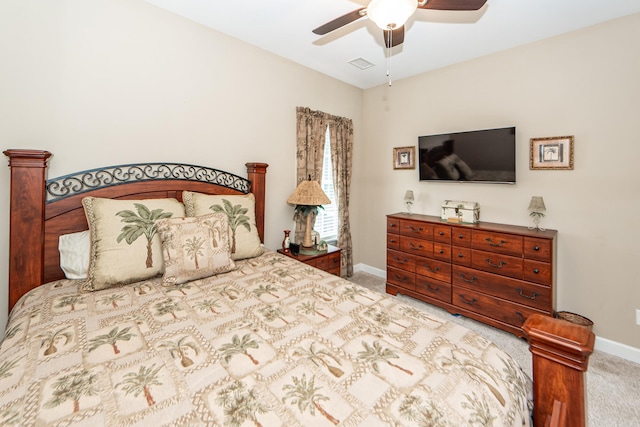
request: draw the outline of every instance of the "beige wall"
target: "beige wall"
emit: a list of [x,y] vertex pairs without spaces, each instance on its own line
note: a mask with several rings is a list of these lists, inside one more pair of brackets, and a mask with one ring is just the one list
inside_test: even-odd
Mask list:
[[[0,139],[2,148],[37,148],[50,150],[54,155],[50,162],[50,177],[99,166],[144,161],[178,161],[222,168],[241,175],[246,173],[244,162],[257,161],[269,163],[267,182],[266,245],[275,249],[282,243],[283,229],[291,227],[293,212],[285,201],[295,187],[295,107],[305,106],[354,119],[356,146],[361,136],[362,90],[338,81],[198,25],[139,0],[21,0],[0,2]],[[0,309],[0,328],[4,328],[6,318],[7,288],[9,168],[0,168]]]
[[[385,266],[385,214],[404,210],[403,196],[406,189],[414,190],[417,200],[413,210],[420,213],[439,215],[441,202],[446,199],[478,201],[481,207],[481,220],[523,225],[530,225],[527,208],[531,195],[543,195],[548,211],[541,225],[559,230],[558,251],[557,309],[583,314],[595,322],[594,331],[602,337],[640,349],[640,326],[635,326],[635,309],[640,309],[640,276],[635,267],[640,259],[640,228],[635,225],[640,208],[640,180],[638,176],[640,153],[640,44],[640,14],[628,17],[551,39],[396,82],[391,87],[381,86],[365,91],[363,132],[368,150],[360,152],[362,191],[358,196],[361,226],[357,249],[362,262],[381,269]],[[499,127],[514,125],[517,129],[517,185],[418,182],[417,171],[394,171],[391,166],[392,146],[416,145],[418,135]],[[528,162],[530,137],[575,135],[575,171],[530,171]]]

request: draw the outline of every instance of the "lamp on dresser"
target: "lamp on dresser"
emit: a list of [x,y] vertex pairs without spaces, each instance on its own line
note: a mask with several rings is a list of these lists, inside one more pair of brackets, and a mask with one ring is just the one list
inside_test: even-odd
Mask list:
[[303,248],[311,248],[315,245],[311,237],[312,230],[311,221],[313,216],[317,215],[318,210],[323,205],[332,203],[326,195],[317,181],[311,180],[309,176],[309,179],[301,182],[287,200],[287,203],[296,205],[295,209],[296,215],[300,215],[306,219],[306,224],[304,236],[302,244]]
[[411,212],[411,207],[415,200],[414,194],[412,190],[407,190],[405,194],[404,199],[407,208],[407,212],[410,216]]
[[546,231],[545,229],[539,226],[540,218],[544,217],[546,209],[544,202],[543,197],[539,196],[532,196],[528,209],[535,225],[527,228],[534,230]]

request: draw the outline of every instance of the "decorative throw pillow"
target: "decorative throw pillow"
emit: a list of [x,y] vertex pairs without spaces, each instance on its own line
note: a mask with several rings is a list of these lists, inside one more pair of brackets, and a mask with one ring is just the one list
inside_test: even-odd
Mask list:
[[64,273],[67,279],[86,279],[89,264],[90,246],[90,234],[89,230],[79,232],[64,234],[59,237],[59,242],[58,246],[60,258],[60,266]]
[[213,195],[184,191],[183,196],[187,216],[198,216],[214,212],[220,212],[227,215],[231,232],[231,258],[236,260],[255,257],[264,253],[256,225],[255,214],[255,198],[253,194],[241,195]]
[[82,287],[83,292],[104,289],[119,284],[127,284],[157,276],[163,272],[163,260],[160,239],[157,233],[157,220],[167,218],[184,217],[184,207],[177,199],[116,200],[91,197],[86,197],[82,200],[91,236],[91,250],[88,277]]
[[168,286],[215,275],[235,269],[235,264],[230,256],[229,225],[227,215],[219,212],[207,215],[194,217],[163,219],[157,221],[158,231],[161,240],[164,259],[164,268],[163,285]]

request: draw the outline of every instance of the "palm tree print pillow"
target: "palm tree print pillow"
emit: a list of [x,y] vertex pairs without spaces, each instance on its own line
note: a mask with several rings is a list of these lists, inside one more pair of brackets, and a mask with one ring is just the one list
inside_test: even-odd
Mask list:
[[183,198],[187,216],[195,217],[212,213],[224,213],[228,218],[230,230],[231,258],[235,260],[257,257],[263,253],[263,249],[257,229],[255,217],[255,198],[253,194],[241,195],[213,195],[184,191]]
[[91,197],[87,197],[82,200],[91,236],[91,252],[87,279],[82,286],[82,291],[92,291],[109,288],[116,285],[132,283],[160,275],[164,270],[162,250],[156,222],[161,219],[185,217],[184,205],[175,199],[117,200]]
[[230,256],[229,231],[229,225],[227,216],[221,212],[195,217],[162,219],[157,221],[158,230],[162,245],[165,271],[163,277],[163,286],[175,285],[226,272],[235,269],[235,264]]

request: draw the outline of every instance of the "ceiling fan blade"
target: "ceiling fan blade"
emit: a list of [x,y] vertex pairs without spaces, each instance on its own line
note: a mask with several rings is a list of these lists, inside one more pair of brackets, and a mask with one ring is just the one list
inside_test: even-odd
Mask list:
[[418,8],[425,9],[444,10],[459,11],[463,11],[478,10],[485,4],[487,0],[429,0],[423,5],[418,4]]
[[326,23],[313,30],[312,32],[319,35],[324,35],[341,27],[355,21],[360,18],[366,14],[366,7],[353,11]]
[[404,39],[404,26],[395,29],[391,31],[391,35],[389,30],[383,30],[384,38],[386,47],[389,48],[396,46],[403,43]]

